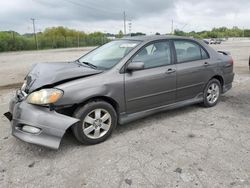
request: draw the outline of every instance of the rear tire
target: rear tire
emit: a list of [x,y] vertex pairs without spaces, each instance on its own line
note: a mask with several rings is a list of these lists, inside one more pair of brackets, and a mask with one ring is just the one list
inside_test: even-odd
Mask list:
[[117,124],[117,116],[116,112],[112,106],[108,103],[104,101],[92,101],[79,108],[75,111],[74,116],[75,117],[81,120],[81,123],[74,125],[72,128],[73,133],[77,140],[84,144],[96,144],[104,141],[111,135]]
[[215,79],[211,79],[208,83],[204,90],[204,94],[203,98],[204,98],[203,102],[203,106],[208,107],[212,107],[214,106],[219,102],[221,93],[221,84],[219,80]]

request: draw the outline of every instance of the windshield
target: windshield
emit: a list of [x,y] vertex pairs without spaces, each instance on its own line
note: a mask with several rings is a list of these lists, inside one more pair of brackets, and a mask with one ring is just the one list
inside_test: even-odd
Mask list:
[[139,41],[123,40],[119,40],[117,41],[113,41],[106,44],[102,46],[82,57],[78,60],[80,63],[84,64],[88,64],[99,69],[109,69],[113,67],[115,65],[126,55],[134,48],[139,44]]

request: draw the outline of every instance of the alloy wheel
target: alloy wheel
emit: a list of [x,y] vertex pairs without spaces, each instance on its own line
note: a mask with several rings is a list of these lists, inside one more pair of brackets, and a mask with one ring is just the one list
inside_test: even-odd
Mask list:
[[218,99],[220,94],[220,89],[218,84],[217,83],[213,83],[208,87],[207,94],[207,100],[210,104],[214,104]]
[[96,110],[92,110],[90,113],[89,112],[85,118],[84,118],[82,127],[83,129],[84,134],[89,138],[93,139],[97,139],[103,137],[109,130],[111,126],[112,121],[110,113],[104,109],[94,109]]

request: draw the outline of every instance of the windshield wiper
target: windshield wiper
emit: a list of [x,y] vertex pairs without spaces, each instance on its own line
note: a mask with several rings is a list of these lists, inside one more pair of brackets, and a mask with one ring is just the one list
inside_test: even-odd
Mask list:
[[87,62],[80,62],[84,64],[85,64],[94,69],[97,69],[97,65],[96,67],[94,64]]
[[75,61],[78,62],[78,63],[88,65],[86,66],[90,67],[94,69],[98,69],[96,68],[98,67],[93,64],[88,62],[81,62],[78,60]]

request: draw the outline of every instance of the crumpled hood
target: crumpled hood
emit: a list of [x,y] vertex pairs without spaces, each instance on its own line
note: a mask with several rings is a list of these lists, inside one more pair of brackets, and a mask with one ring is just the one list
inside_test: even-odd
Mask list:
[[35,90],[44,86],[53,85],[59,83],[61,83],[75,79],[100,73],[102,72],[101,70],[97,70],[90,68],[89,67],[80,65],[74,62],[58,62],[54,63],[41,63],[34,65],[32,69],[26,77],[27,83],[26,91],[27,89],[29,93]]

